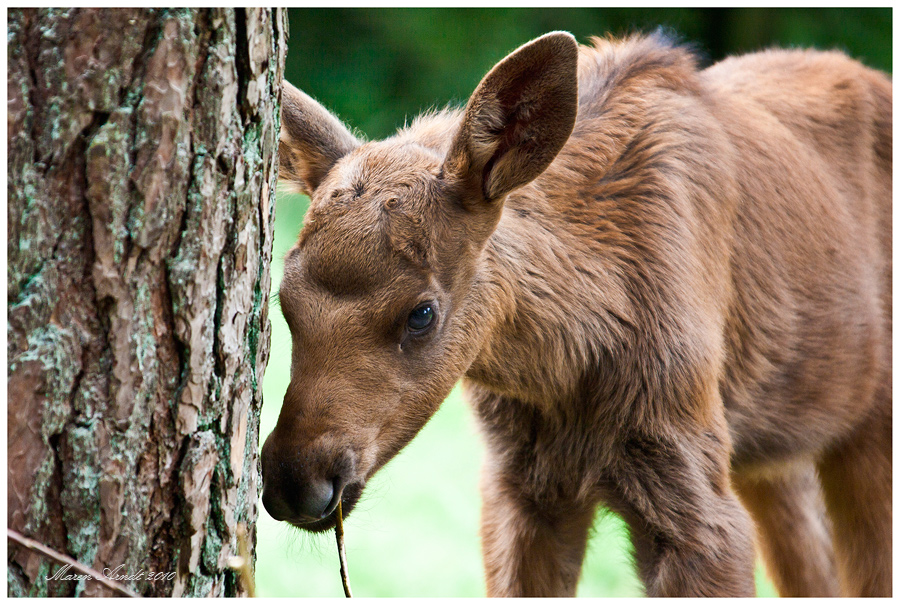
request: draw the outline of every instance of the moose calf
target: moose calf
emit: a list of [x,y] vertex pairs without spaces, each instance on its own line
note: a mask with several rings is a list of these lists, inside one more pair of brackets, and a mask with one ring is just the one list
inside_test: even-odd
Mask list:
[[413,438],[461,377],[488,447],[483,472],[482,542],[488,595],[574,595],[595,510],[601,503],[622,515],[630,529],[638,571],[650,595],[753,595],[754,537],[781,595],[891,595],[891,237],[892,91],[887,77],[835,52],[771,51],[729,59],[700,71],[692,54],[657,34],[579,47],[569,33],[550,33],[517,49],[486,74],[464,108],[425,114],[387,140],[364,143],[306,94],[284,83],[280,159],[281,176],[313,198],[299,240],[287,255],[279,301],[293,337],[291,380],[279,419],[262,452],[263,503],[272,516],[313,532],[333,528],[338,501],[347,515],[370,477]]

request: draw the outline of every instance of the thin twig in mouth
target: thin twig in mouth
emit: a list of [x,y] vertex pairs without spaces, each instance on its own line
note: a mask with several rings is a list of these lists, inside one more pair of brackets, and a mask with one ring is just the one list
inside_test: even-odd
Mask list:
[[342,510],[341,501],[339,500],[336,510],[336,522],[335,531],[340,563],[340,572],[344,593],[347,598],[352,597],[347,570],[346,555],[344,541],[344,533],[342,519]]

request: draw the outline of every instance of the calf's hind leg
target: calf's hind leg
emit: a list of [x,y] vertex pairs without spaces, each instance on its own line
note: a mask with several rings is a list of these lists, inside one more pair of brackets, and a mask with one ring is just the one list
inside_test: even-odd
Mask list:
[[819,468],[827,508],[833,524],[834,542],[844,596],[872,596],[889,597],[892,593],[892,420],[891,401],[889,391],[882,400],[884,405],[871,413],[849,437],[830,449],[820,461]]
[[760,477],[735,474],[732,478],[737,494],[750,512],[757,526],[758,543],[773,583],[782,597],[839,596],[840,592],[836,574],[830,533],[815,469],[811,463],[790,467],[783,474]]

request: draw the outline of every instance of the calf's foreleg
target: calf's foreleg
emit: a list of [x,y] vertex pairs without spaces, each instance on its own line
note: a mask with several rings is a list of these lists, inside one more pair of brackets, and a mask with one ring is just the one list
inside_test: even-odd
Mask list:
[[610,470],[610,484],[614,495],[610,503],[612,508],[620,512],[630,527],[638,571],[649,596],[710,596],[731,597],[755,595],[753,529],[749,516],[734,494],[729,482],[727,435],[699,428],[694,431],[684,431],[674,437],[671,432],[665,435],[634,434],[622,440],[616,462]]
[[516,486],[517,478],[507,475],[504,469],[496,468],[497,462],[489,459],[482,480],[482,544],[488,596],[529,597],[575,596],[587,540],[595,509],[593,505],[566,503],[540,503],[528,497]]

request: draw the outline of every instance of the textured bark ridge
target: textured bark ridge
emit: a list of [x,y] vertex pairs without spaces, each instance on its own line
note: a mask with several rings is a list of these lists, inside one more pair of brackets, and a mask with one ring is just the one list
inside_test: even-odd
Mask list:
[[[143,595],[240,596],[242,584],[226,563],[237,551],[236,526],[245,523],[254,541],[258,496],[258,421],[269,342],[268,302],[280,92],[286,46],[286,19],[282,10],[41,9],[8,11],[8,135],[8,523],[10,527],[115,578]],[[10,544],[8,569],[9,595],[110,595],[110,591],[93,580],[50,580],[60,565]]]

